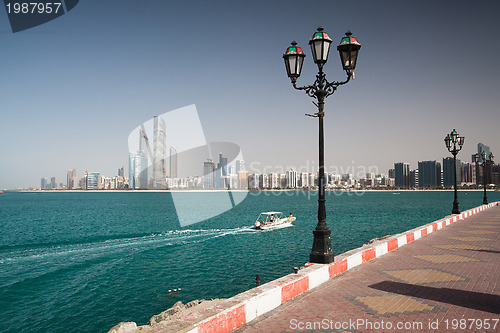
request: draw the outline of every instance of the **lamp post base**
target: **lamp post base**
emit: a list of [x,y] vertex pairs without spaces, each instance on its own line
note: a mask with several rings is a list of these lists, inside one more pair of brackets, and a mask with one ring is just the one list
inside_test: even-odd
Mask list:
[[331,245],[330,237],[331,231],[327,229],[323,230],[317,230],[317,229],[313,231],[314,237],[313,248],[310,254],[310,262],[315,263],[326,264],[334,262],[334,254],[332,250]]
[[458,202],[454,202],[453,205],[452,214],[460,214],[460,213],[459,203]]
[[483,205],[487,205],[488,204],[488,200],[485,196],[483,199]]

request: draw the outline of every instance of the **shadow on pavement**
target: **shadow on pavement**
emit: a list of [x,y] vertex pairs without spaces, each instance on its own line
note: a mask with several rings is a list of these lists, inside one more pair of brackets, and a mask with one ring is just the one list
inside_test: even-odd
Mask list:
[[384,281],[368,286],[371,288],[392,293],[394,293],[445,303],[491,313],[500,314],[500,296],[498,295],[486,294],[484,293],[447,288],[440,288],[410,284],[392,281]]

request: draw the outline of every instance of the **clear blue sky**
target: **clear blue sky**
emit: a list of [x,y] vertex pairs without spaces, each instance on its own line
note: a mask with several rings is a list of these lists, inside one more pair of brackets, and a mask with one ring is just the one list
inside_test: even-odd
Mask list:
[[[415,169],[419,160],[439,160],[448,155],[442,138],[454,128],[467,138],[459,158],[468,161],[480,141],[500,157],[499,66],[500,53],[498,13],[499,1],[244,1],[84,0],[66,15],[36,28],[12,34],[4,8],[0,10],[1,117],[0,126],[0,188],[39,186],[40,178],[56,176],[59,182],[65,182],[67,168],[77,168],[80,178],[84,169],[111,176],[128,163],[127,137],[135,127],[156,115],[195,103],[208,141],[230,141],[240,145],[248,166],[258,161],[263,166],[301,166],[317,162],[317,120],[303,115],[316,112],[310,97],[293,89],[285,73],[282,54],[294,38],[307,54],[300,84],[312,83],[316,72],[307,43],[317,27],[321,24],[337,44],[344,32],[350,29],[362,44],[355,79],[326,100],[326,166],[346,167],[352,165],[377,166],[383,174],[396,162],[405,161]],[[337,52],[333,47],[326,70],[328,80],[345,79]]]

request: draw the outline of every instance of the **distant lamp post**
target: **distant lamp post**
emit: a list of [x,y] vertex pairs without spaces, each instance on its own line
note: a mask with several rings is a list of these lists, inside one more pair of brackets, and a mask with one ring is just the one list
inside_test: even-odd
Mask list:
[[453,205],[452,214],[460,214],[460,210],[459,205],[457,193],[457,178],[456,161],[456,157],[459,151],[461,150],[464,143],[465,137],[459,136],[458,132],[454,129],[451,133],[446,136],[444,140],[447,148],[449,152],[453,155],[454,161],[454,200]]
[[291,80],[293,87],[298,90],[304,90],[307,95],[317,100],[317,104],[313,102],[318,107],[318,112],[310,116],[319,118],[319,161],[318,184],[319,189],[318,202],[318,223],[315,230],[313,231],[314,239],[312,250],[310,254],[310,262],[315,263],[331,263],[334,259],[334,255],[331,247],[330,232],[326,223],[324,168],[324,129],[323,125],[324,111],[324,99],[335,92],[338,86],[346,84],[354,75],[359,50],[361,45],[349,30],[341,40],[337,47],[341,60],[343,68],[346,72],[347,76],[347,80],[340,82],[327,82],[326,76],[323,72],[323,66],[327,63],[330,46],[332,40],[322,27],[319,27],[312,37],[309,42],[311,49],[313,59],[318,68],[318,72],[315,82],[311,85],[299,87],[295,84],[300,75],[305,54],[295,41],[288,47],[283,56],[288,76]]
[[[483,150],[481,155],[482,159],[482,162],[478,164],[483,168],[483,185],[484,189],[483,202],[484,205],[488,204],[487,194],[486,189],[486,166],[494,163],[493,159],[494,157],[493,153],[490,153],[489,158],[489,160],[485,159],[487,158],[487,153]],[[479,161],[479,156],[477,153],[474,157],[474,160],[477,164]]]

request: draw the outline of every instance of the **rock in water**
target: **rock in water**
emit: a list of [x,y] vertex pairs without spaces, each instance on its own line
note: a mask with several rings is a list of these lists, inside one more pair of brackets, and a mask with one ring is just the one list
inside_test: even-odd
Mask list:
[[164,321],[168,319],[177,313],[184,311],[184,310],[202,302],[204,300],[197,300],[188,303],[185,305],[180,301],[176,302],[172,307],[164,311],[159,314],[155,315],[149,320],[148,325],[154,325],[162,321]]

